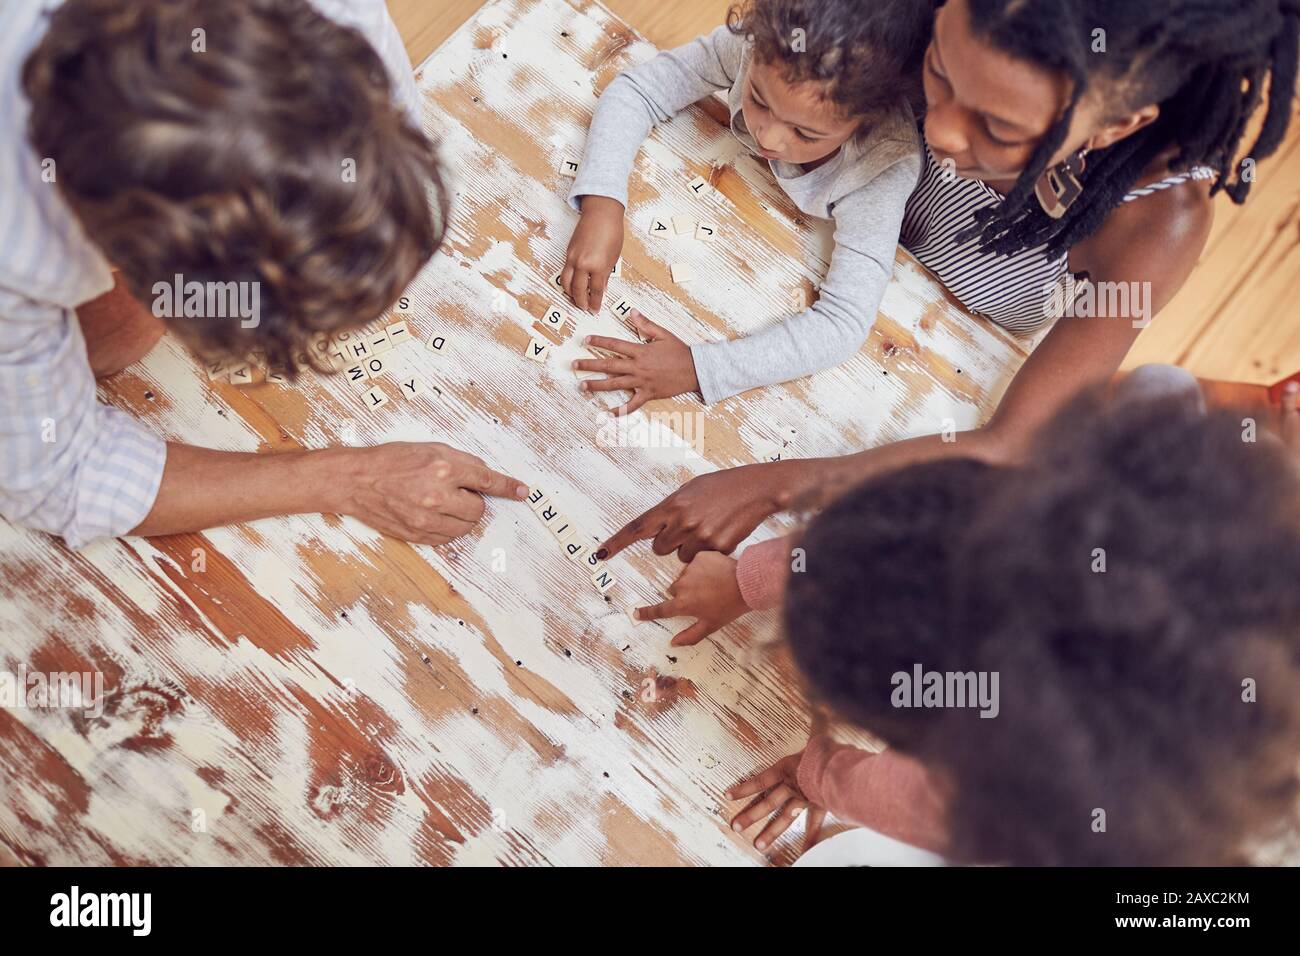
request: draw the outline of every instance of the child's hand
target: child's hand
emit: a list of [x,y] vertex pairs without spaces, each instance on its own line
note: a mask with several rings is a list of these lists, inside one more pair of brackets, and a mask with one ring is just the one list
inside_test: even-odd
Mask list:
[[698,553],[667,590],[670,600],[636,610],[637,620],[652,620],[683,616],[697,617],[696,622],[676,635],[671,642],[674,646],[692,645],[746,613],[749,609],[741,594],[736,575],[737,560],[715,552],[705,551]]
[[809,803],[799,787],[797,773],[803,751],[781,759],[760,774],[737,784],[727,791],[725,796],[733,800],[752,796],[756,797],[733,819],[732,830],[742,832],[765,817],[772,818],[753,840],[756,849],[766,850],[782,835],[804,810],[808,810],[803,848],[804,853],[816,843],[827,812],[824,808]]
[[613,411],[617,415],[629,414],[651,400],[700,390],[690,348],[673,335],[633,310],[628,318],[632,326],[647,342],[642,344],[600,336],[588,336],[583,343],[589,346],[616,353],[618,358],[575,360],[573,367],[578,370],[607,373],[610,377],[583,381],[579,384],[582,391],[628,390],[634,392],[631,401]]
[[601,196],[588,195],[582,197],[580,220],[571,237],[560,282],[571,301],[580,308],[595,313],[600,308],[608,280],[619,257],[623,240],[624,212],[622,204],[615,200]]

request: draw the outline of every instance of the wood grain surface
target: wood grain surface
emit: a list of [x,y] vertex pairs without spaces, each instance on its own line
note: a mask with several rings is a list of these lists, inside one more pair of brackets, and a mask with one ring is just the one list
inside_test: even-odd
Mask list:
[[[440,550],[404,544],[336,515],[291,517],[173,537],[99,542],[75,554],[47,536],[0,524],[0,670],[102,674],[103,700],[0,709],[0,857],[28,864],[267,863],[510,864],[755,864],[765,859],[728,828],[724,788],[804,743],[808,715],[768,617],[735,624],[692,648],[670,649],[671,624],[633,624],[625,609],[654,600],[681,566],[640,546],[609,562],[618,584],[602,596],[524,504],[492,500],[476,532]],[[801,381],[749,393],[708,408],[688,399],[651,403],[620,431],[602,417],[602,402],[581,395],[567,366],[583,333],[628,334],[608,310],[590,317],[568,306],[565,334],[544,332],[536,321],[560,296],[551,286],[574,222],[558,160],[580,150],[597,95],[618,71],[656,51],[599,4],[572,0],[501,0],[484,6],[418,69],[426,130],[437,139],[457,194],[447,244],[410,287],[410,325],[422,342],[437,334],[448,342],[442,355],[413,342],[387,354],[438,389],[406,400],[391,375],[379,385],[391,400],[372,410],[341,376],[307,375],[295,385],[214,383],[172,337],[101,389],[103,399],[134,412],[167,438],[223,449],[263,452],[398,440],[445,440],[549,492],[590,538],[607,534],[694,475],[754,460],[774,442],[795,457],[834,454],[986,419],[1024,355],[1024,347],[992,325],[965,316],[903,252],[871,340],[850,363]],[[829,233],[805,220],[729,133],[720,103],[696,107],[659,129],[640,152],[632,179],[623,271],[610,288],[690,343],[743,333],[786,316],[827,270]],[[726,241],[650,238],[643,227],[654,212],[710,217]],[[529,338],[550,336],[552,356],[542,364],[524,357]],[[691,262],[700,278],[679,286],[668,277],[671,263]],[[700,174],[718,191],[700,201],[685,186]],[[798,828],[773,856],[788,861]],[[763,526],[755,540],[790,524],[789,518]]]

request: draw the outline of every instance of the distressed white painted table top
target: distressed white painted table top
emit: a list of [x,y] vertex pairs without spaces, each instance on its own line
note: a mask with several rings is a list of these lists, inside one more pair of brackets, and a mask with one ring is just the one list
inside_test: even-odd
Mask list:
[[[609,562],[619,581],[604,600],[523,504],[491,501],[479,531],[439,551],[387,539],[350,519],[309,515],[151,540],[100,542],[75,555],[47,537],[0,523],[0,668],[103,672],[107,686],[104,715],[36,708],[0,709],[0,850],[18,861],[54,863],[229,863],[652,864],[761,862],[762,858],[726,827],[725,787],[803,743],[807,716],[787,661],[773,646],[770,618],[736,624],[693,648],[670,649],[671,626],[630,622],[625,607],[653,599],[680,567],[640,546]],[[836,454],[986,418],[1025,351],[1000,331],[963,315],[904,253],[869,342],[852,362],[799,382],[749,393],[705,410],[703,457],[688,446],[645,448],[598,440],[600,401],[581,396],[566,366],[581,333],[621,330],[611,315],[579,317],[546,365],[524,359],[574,223],[557,163],[580,149],[597,95],[619,70],[656,52],[598,3],[507,0],[488,4],[419,69],[426,130],[438,138],[457,193],[448,243],[410,288],[414,331],[448,336],[449,355],[413,349],[413,360],[443,393],[406,401],[389,381],[389,404],[370,411],[343,379],[309,375],[296,386],[213,384],[173,339],[103,388],[104,399],[135,412],[168,438],[240,451],[442,439],[550,491],[591,535],[604,535],[696,474],[753,460],[762,442],[789,438],[793,456]],[[766,170],[729,135],[720,103],[694,108],[658,130],[640,152],[632,181],[623,274],[610,287],[689,342],[739,334],[780,319],[827,269],[829,234],[802,221]],[[724,243],[650,239],[643,228],[652,212],[705,215],[722,226]],[[674,286],[667,267],[678,260],[695,263],[702,278]],[[714,200],[698,201],[685,186],[698,173],[717,185]],[[648,411],[689,413],[702,407],[687,399],[650,404]],[[677,680],[652,702],[642,688],[655,675]]]

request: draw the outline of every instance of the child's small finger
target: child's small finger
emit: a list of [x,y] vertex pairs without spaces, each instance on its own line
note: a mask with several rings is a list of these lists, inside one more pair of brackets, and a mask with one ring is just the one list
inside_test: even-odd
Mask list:
[[761,793],[773,786],[780,780],[780,772],[776,767],[772,767],[748,779],[740,782],[724,793],[730,799],[739,799]]
[[582,268],[575,271],[572,300],[577,307],[584,310],[588,310],[588,290],[590,279],[590,273]]
[[621,355],[627,357],[631,357],[635,354],[633,350],[636,344],[623,340],[603,336],[594,335],[585,337],[584,345]]
[[614,410],[613,414],[617,416],[622,416],[630,414],[643,406],[648,399],[642,390],[635,390],[632,400]]
[[592,276],[589,302],[591,303],[591,307],[590,311],[594,313],[598,312],[601,306],[606,288],[607,280],[597,273]]
[[827,811],[823,808],[815,806],[808,806],[808,813],[805,823],[805,832],[803,844],[803,852],[809,850],[818,842]]
[[671,646],[692,646],[698,643],[711,633],[711,628],[702,618],[673,637],[671,641]]
[[670,335],[667,331],[637,311],[633,313],[632,321],[642,337],[648,341],[655,341]]
[[804,810],[807,806],[806,802],[796,797],[784,805],[778,812],[773,815],[768,824],[755,838],[754,845],[758,850],[765,850],[771,847],[781,835],[783,835]]
[[794,794],[790,787],[784,784],[779,784],[766,794],[756,799],[735,818],[732,825],[732,829],[737,832],[741,832],[760,820],[771,815],[788,802]]
[[594,372],[617,375],[626,374],[630,371],[628,361],[621,359],[579,359],[572,362],[574,370]]
[[639,608],[637,615],[638,620],[647,621],[658,620],[678,616],[679,612],[676,600],[669,600],[660,603]]
[[565,294],[572,301],[573,296],[572,289],[573,280],[576,269],[572,264],[566,263],[560,275],[560,284]]
[[621,390],[632,391],[635,386],[631,380],[625,376],[617,378],[593,379],[584,381],[579,384],[580,390],[587,392],[599,392]]

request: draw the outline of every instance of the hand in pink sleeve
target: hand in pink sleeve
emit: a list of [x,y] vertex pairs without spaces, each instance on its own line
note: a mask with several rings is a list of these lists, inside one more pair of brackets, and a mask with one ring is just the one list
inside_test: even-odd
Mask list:
[[813,736],[804,752],[797,771],[798,787],[809,803],[823,806],[839,817],[851,820],[908,844],[943,854],[947,843],[944,807],[933,780],[922,764],[891,749],[875,754],[849,746],[837,744],[824,735]]
[[710,634],[740,617],[749,610],[737,585],[736,560],[717,552],[700,551],[667,589],[669,599],[658,604],[635,609],[635,619],[645,621],[690,616],[698,619],[672,639],[672,645],[679,646],[695,644]]
[[763,610],[777,606],[781,601],[789,573],[794,536],[788,535],[747,547],[738,560],[736,574],[741,594],[749,608],[753,610]]

